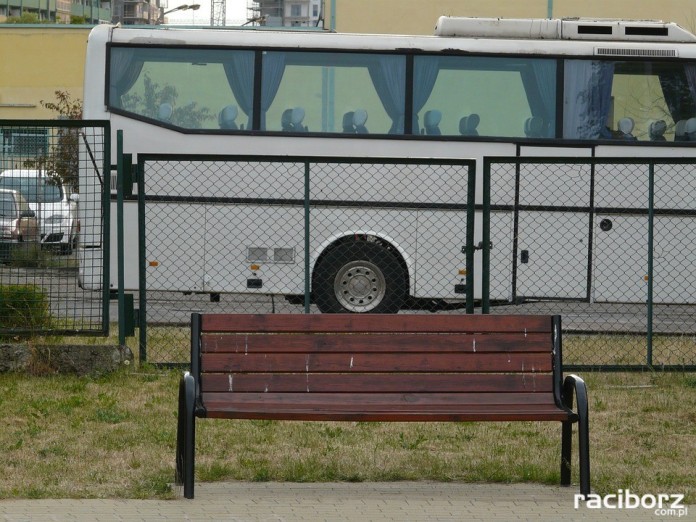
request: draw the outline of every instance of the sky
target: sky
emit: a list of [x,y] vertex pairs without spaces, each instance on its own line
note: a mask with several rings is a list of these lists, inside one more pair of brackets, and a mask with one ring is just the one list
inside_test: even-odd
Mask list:
[[[165,0],[168,4],[164,11],[172,9],[180,5],[198,3],[201,7],[197,10],[184,10],[168,14],[166,16],[169,25],[210,25],[211,0]],[[247,0],[226,0],[226,25],[241,25],[247,21]]]

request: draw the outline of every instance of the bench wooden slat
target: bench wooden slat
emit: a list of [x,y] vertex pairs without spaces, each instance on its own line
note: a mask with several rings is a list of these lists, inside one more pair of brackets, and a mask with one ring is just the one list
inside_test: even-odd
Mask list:
[[203,353],[220,352],[249,353],[284,352],[415,352],[422,351],[424,346],[429,346],[438,351],[472,352],[509,351],[549,351],[550,333],[527,333],[522,332],[479,334],[461,334],[457,333],[439,334],[365,334],[357,331],[355,335],[317,334],[234,334],[230,335],[216,334],[203,334],[201,348]]
[[213,411],[206,417],[213,418],[273,420],[315,421],[392,422],[467,422],[490,421],[568,421],[568,415],[558,410],[541,411],[537,410],[529,412],[520,410],[510,411],[492,411],[486,410],[478,411],[471,409],[464,411],[426,411],[419,409],[398,412],[391,410],[370,412],[366,411],[334,412],[336,411],[306,410],[291,411],[287,410],[274,410],[269,405],[262,410],[242,410],[232,409],[228,411],[220,410]]
[[201,377],[201,392],[311,392],[342,392],[359,390],[366,393],[447,392],[523,392],[546,393],[552,392],[553,386],[552,376],[548,374],[474,374],[464,377],[457,374],[423,374],[416,376],[408,373],[400,374],[384,374],[375,379],[376,375],[352,374],[249,374],[239,374],[207,373]]
[[423,353],[391,354],[284,354],[272,353],[268,354],[216,353],[202,355],[202,372],[212,371],[221,372],[307,372],[362,372],[367,373],[404,372],[549,372],[552,368],[552,359],[550,353],[491,353],[437,354]]
[[408,332],[423,333],[446,332],[551,332],[552,326],[550,317],[525,315],[515,316],[505,316],[502,322],[500,316],[484,315],[413,315],[401,314],[389,316],[365,314],[328,314],[324,315],[280,314],[269,315],[257,314],[206,314],[201,316],[203,332],[229,332],[308,333],[316,332],[327,333],[373,332],[396,333]]
[[273,412],[277,415],[293,415],[300,420],[308,415],[387,415],[418,415],[434,417],[438,415],[463,415],[496,417],[503,415],[530,420],[543,420],[549,418],[559,420],[571,418],[572,413],[558,407],[543,394],[525,393],[502,394],[496,393],[453,394],[449,393],[395,394],[355,393],[338,394],[302,393],[245,393],[235,394],[235,400],[230,400],[230,394],[212,393],[203,393],[207,417],[213,417],[217,414],[239,416],[256,412]]

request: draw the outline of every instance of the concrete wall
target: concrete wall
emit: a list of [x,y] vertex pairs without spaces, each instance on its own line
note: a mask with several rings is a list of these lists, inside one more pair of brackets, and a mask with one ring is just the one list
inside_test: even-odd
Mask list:
[[54,118],[56,114],[43,108],[40,101],[55,101],[55,90],[69,91],[73,99],[83,99],[84,63],[87,37],[91,28],[86,26],[34,26],[0,25],[0,119],[31,119]]

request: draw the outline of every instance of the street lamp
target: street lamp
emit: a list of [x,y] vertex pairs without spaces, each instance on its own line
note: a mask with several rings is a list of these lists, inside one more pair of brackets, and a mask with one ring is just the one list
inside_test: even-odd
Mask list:
[[185,4],[166,11],[163,10],[163,8],[157,23],[160,24],[164,22],[164,16],[170,13],[178,11],[189,10],[197,10],[200,8],[200,4],[193,4],[189,5]]

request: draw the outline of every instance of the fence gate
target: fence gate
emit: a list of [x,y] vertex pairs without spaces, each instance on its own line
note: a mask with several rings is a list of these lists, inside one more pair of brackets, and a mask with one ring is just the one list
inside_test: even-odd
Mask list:
[[696,368],[696,272],[692,269],[696,260],[696,179],[693,175],[694,161],[679,159],[535,158],[488,158],[484,165],[484,250],[484,308],[492,313],[561,313],[566,331],[564,353],[570,365],[609,368],[665,367],[679,369]]
[[[436,307],[463,308],[466,301],[473,312],[473,250],[465,248],[472,243],[475,163],[471,160],[427,161],[412,160],[213,156],[138,155],[138,200],[125,201],[124,217],[130,215],[127,205],[139,205],[141,245],[139,271],[125,271],[126,288],[140,284],[141,338],[147,346],[140,353],[153,363],[180,363],[189,361],[189,320],[192,311],[248,313],[310,313],[345,310],[357,312],[422,312]],[[126,244],[126,267],[131,266]]]
[[[109,241],[104,232],[109,222],[109,174],[110,170],[109,123],[104,121],[32,120],[0,120],[0,226],[0,332],[9,335],[54,335],[81,334],[104,335],[108,334],[108,275]],[[96,290],[83,290],[80,283],[80,273],[88,273]]]

